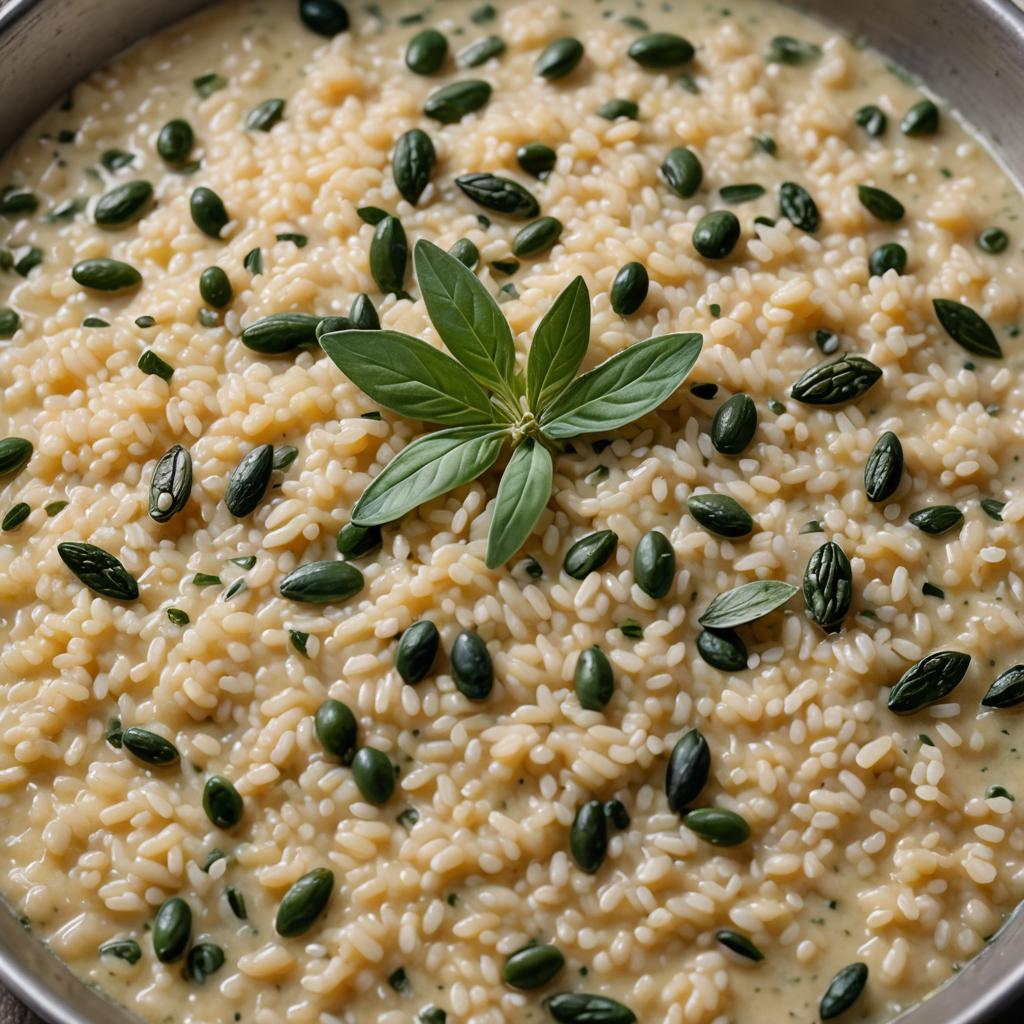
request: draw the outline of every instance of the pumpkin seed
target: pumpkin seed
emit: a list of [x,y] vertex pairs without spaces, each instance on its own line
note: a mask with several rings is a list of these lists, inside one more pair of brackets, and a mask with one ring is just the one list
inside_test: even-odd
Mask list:
[[714,598],[698,621],[700,625],[719,630],[733,627],[755,621],[782,606],[796,593],[797,588],[783,581],[773,580],[761,580],[741,585],[718,595]]
[[1009,237],[1003,229],[996,227],[989,227],[980,232],[977,239],[979,247],[985,252],[991,254],[998,254],[1004,252],[1009,244]]
[[603,811],[606,817],[617,829],[622,830],[628,828],[631,823],[630,817],[623,803],[617,799],[613,799],[606,802],[603,806]]
[[416,1019],[417,1024],[446,1024],[447,1020],[447,1015],[444,1010],[431,1004],[420,1011]]
[[223,965],[225,961],[224,951],[217,945],[209,942],[196,944],[188,952],[186,963],[186,968],[189,975],[197,984],[203,984],[206,979],[218,971]]
[[308,657],[308,646],[309,634],[300,630],[289,629],[289,640],[293,648],[304,657]]
[[516,154],[519,165],[525,172],[537,178],[542,180],[548,176],[555,166],[557,159],[557,154],[551,147],[539,142],[523,144],[517,150]]
[[878,188],[861,184],[857,186],[859,199],[862,206],[877,219],[888,222],[896,222],[902,219],[905,213],[902,203],[890,194]]
[[27,519],[31,512],[31,508],[26,502],[18,502],[9,509],[0,522],[0,528],[5,532],[9,532],[15,530]]
[[250,130],[257,130],[265,132],[269,132],[283,117],[286,101],[281,98],[271,98],[262,102],[249,111],[245,119],[245,127]]
[[9,185],[0,190],[0,214],[10,217],[31,214],[38,209],[39,202],[34,193],[24,187]]
[[347,331],[356,328],[349,316],[328,316],[319,320],[315,329],[314,333],[317,340],[321,339],[324,335],[341,331]]
[[20,327],[21,321],[20,315],[14,310],[8,307],[0,307],[0,339],[8,339],[12,337]]
[[173,165],[182,164],[188,157],[194,145],[194,135],[193,130],[188,122],[182,119],[174,119],[164,124],[157,136],[156,147],[159,156],[167,163]]
[[279,588],[282,597],[299,602],[317,604],[336,603],[348,599],[361,591],[364,584],[362,573],[348,562],[340,561],[315,561],[298,566],[281,581]]
[[180,445],[173,445],[157,462],[151,479],[149,493],[149,514],[156,522],[163,523],[168,521],[185,507],[190,497],[193,479],[192,459],[188,450]]
[[179,897],[172,897],[164,902],[158,910],[152,926],[152,941],[155,954],[158,960],[163,963],[170,963],[178,960],[184,955],[191,936],[192,922],[192,912],[187,902]]
[[583,58],[584,47],[578,39],[571,37],[564,37],[550,43],[539,55],[534,65],[535,75],[550,81],[560,79],[571,73]]
[[220,775],[212,775],[205,784],[202,801],[204,810],[210,821],[219,828],[228,830],[237,826],[243,816],[244,806],[242,798],[231,781]]
[[808,615],[828,633],[837,632],[849,610],[852,599],[852,568],[846,555],[840,546],[833,542],[827,542],[813,553],[807,565],[803,579],[803,594]]
[[737,633],[730,629],[705,629],[699,635],[697,641],[697,652],[705,662],[713,667],[725,672],[737,672],[746,669],[748,655],[745,645]]
[[167,616],[170,622],[177,626],[184,626],[189,624],[190,620],[187,613],[180,609],[171,607],[167,609]]
[[457,636],[452,646],[450,657],[453,680],[458,690],[470,700],[478,701],[486,699],[493,689],[494,675],[492,659],[485,643],[477,633],[469,631],[461,631]]
[[220,239],[221,232],[228,222],[229,218],[223,202],[219,196],[211,189],[203,185],[193,190],[190,197],[190,212],[193,222],[198,229],[213,239]]
[[131,727],[123,730],[121,738],[123,747],[139,760],[150,765],[163,767],[177,763],[179,759],[179,753],[175,745],[157,733],[138,727]]
[[949,336],[969,353],[990,358],[1002,358],[1002,350],[991,328],[985,320],[971,308],[959,302],[946,299],[934,299],[933,304],[934,310],[940,323]]
[[715,940],[732,952],[751,961],[758,962],[764,959],[764,955],[758,947],[747,937],[730,929],[721,929],[715,932]]
[[636,312],[646,299],[649,288],[649,276],[645,266],[641,263],[635,261],[626,264],[618,271],[611,287],[610,298],[613,311],[622,316],[628,316]]
[[242,331],[241,340],[246,347],[262,354],[274,355],[287,353],[302,345],[315,344],[317,340],[316,329],[322,318],[304,313],[277,313],[259,318]]
[[596,112],[598,116],[610,121],[623,117],[633,120],[637,119],[639,115],[639,105],[634,101],[621,98],[616,98],[604,102],[598,108]]
[[799,229],[812,234],[818,229],[820,222],[820,216],[816,203],[806,189],[794,182],[784,182],[779,187],[778,195],[780,216],[784,217],[789,220]]
[[337,0],[299,0],[299,14],[304,25],[314,33],[329,38],[348,30],[350,21],[347,11]]
[[856,111],[854,117],[855,123],[865,131],[871,138],[879,138],[886,132],[888,122],[886,114],[877,105],[864,105]]
[[907,670],[891,690],[887,702],[888,708],[896,714],[911,714],[947,696],[963,679],[971,660],[970,655],[955,651],[940,651],[927,656]]
[[408,244],[405,232],[399,220],[389,215],[376,226],[370,248],[370,270],[378,286],[383,292],[404,295],[404,285],[408,261]]
[[872,276],[882,276],[890,269],[895,270],[898,274],[902,274],[906,266],[907,260],[907,253],[904,247],[898,243],[885,243],[874,249],[869,258],[869,269]]
[[113,956],[133,965],[141,959],[142,953],[139,943],[132,939],[119,939],[106,942],[100,946],[98,952],[100,956]]
[[380,548],[382,543],[382,536],[380,526],[362,527],[350,522],[341,528],[338,533],[336,543],[338,552],[347,558],[359,558]]
[[94,219],[98,226],[110,228],[122,227],[133,222],[142,216],[153,197],[153,188],[149,181],[137,180],[119,185],[107,192],[97,201],[94,211]]
[[665,787],[669,808],[680,816],[698,797],[706,785],[710,770],[710,751],[706,740],[698,730],[692,728],[680,738],[674,746],[667,765]]
[[353,778],[363,798],[372,804],[379,805],[386,803],[393,793],[395,782],[395,774],[391,762],[383,752],[371,747],[361,747],[356,753],[352,763]]
[[695,49],[689,41],[676,34],[665,32],[654,32],[642,36],[634,41],[629,47],[628,56],[640,66],[651,69],[664,69],[678,66],[689,62],[694,57]]
[[221,90],[228,84],[227,79],[215,72],[209,72],[192,79],[193,86],[198,96],[202,99],[207,98],[217,91]]
[[32,443],[25,439],[18,437],[8,437],[0,440],[0,477],[14,474],[27,464],[34,450]]
[[416,205],[430,181],[431,175],[436,164],[436,152],[430,137],[420,129],[414,128],[401,135],[395,145],[392,163],[393,176],[400,194],[412,205]]
[[422,620],[415,623],[402,632],[395,657],[395,666],[400,676],[407,685],[414,685],[421,681],[429,674],[437,655],[440,644],[440,636],[435,624],[428,620]]
[[254,511],[264,496],[271,479],[273,456],[273,446],[269,444],[262,444],[250,450],[238,463],[229,475],[224,492],[224,499],[228,509],[235,518],[242,518]]
[[1005,708],[1017,706],[1024,701],[1024,665],[1016,665],[1001,673],[991,685],[980,703],[985,707],[998,708]]
[[141,274],[132,266],[124,262],[108,258],[91,258],[76,262],[72,269],[72,277],[76,282],[84,287],[99,291],[113,292],[127,290],[138,286],[142,279]]
[[750,828],[746,821],[737,813],[723,808],[708,807],[691,810],[683,816],[683,824],[701,838],[715,846],[730,847],[738,845],[746,841],[750,835]]
[[465,266],[473,271],[478,265],[480,261],[480,256],[478,248],[473,242],[468,239],[463,238],[458,240],[449,248],[449,253],[457,259]]
[[216,266],[212,266],[205,269],[200,276],[199,288],[200,294],[204,301],[217,309],[221,309],[229,305],[233,297],[233,291],[231,283],[224,270]]
[[489,35],[473,42],[460,51],[456,59],[458,64],[463,67],[470,68],[476,67],[493,58],[500,56],[506,49],[506,44],[501,38],[495,35]]
[[436,90],[427,98],[423,111],[426,116],[443,124],[452,124],[461,121],[463,117],[482,108],[490,98],[492,89],[489,83],[481,80],[469,79],[451,83]]
[[138,361],[137,365],[140,370],[147,375],[159,376],[165,381],[170,381],[174,372],[174,368],[155,353],[148,349],[143,352]]
[[821,48],[815,44],[790,36],[780,35],[775,37],[770,41],[766,59],[770,62],[798,66],[818,59],[821,55]]
[[765,188],[756,182],[723,186],[719,190],[719,196],[723,201],[732,205],[740,204],[755,200],[765,193]]
[[906,135],[912,137],[919,137],[935,134],[939,129],[940,112],[935,103],[928,99],[922,99],[913,105],[904,116],[900,124],[901,131]]
[[589,874],[594,874],[599,870],[606,856],[608,843],[606,818],[600,801],[590,800],[582,805],[577,811],[570,832],[570,850],[573,858],[581,870]]
[[608,997],[583,993],[574,993],[562,992],[544,999],[544,1005],[554,1020],[560,1024],[635,1024],[637,1017],[628,1007]]
[[314,868],[291,885],[280,902],[275,919],[275,931],[284,938],[297,937],[307,932],[326,908],[332,896],[334,885],[334,873],[326,868]]
[[611,665],[603,651],[595,645],[579,653],[574,672],[574,689],[580,704],[585,710],[602,711],[610,700],[614,691],[614,680]]
[[539,202],[527,189],[514,180],[483,172],[460,175],[455,180],[456,184],[465,195],[483,207],[511,216],[529,219],[537,216],[540,210]]
[[865,464],[864,475],[865,492],[869,500],[876,503],[887,500],[897,489],[901,480],[904,464],[904,457],[902,445],[898,437],[891,431],[884,432],[874,446]]
[[314,727],[317,738],[324,751],[346,763],[353,757],[356,749],[358,728],[356,719],[352,711],[342,702],[332,699],[325,699],[318,708],[314,717]]
[[58,554],[67,566],[81,582],[98,594],[117,600],[132,601],[139,597],[138,583],[117,558],[95,545],[77,542],[63,542],[57,545]]
[[828,1021],[840,1015],[850,1008],[860,995],[864,988],[868,977],[869,970],[867,965],[857,961],[844,967],[833,977],[820,1001],[819,1011],[822,1021]]
[[700,255],[708,259],[723,259],[730,254],[740,237],[740,224],[735,215],[729,211],[714,211],[703,216],[694,229],[692,237],[693,246]]
[[230,908],[235,916],[240,920],[248,920],[247,909],[244,894],[239,890],[232,886],[227,886],[225,890],[226,898]]
[[711,439],[715,449],[724,454],[739,455],[750,445],[757,427],[758,419],[756,408],[751,397],[743,393],[738,393],[730,398],[718,408],[713,419],[711,429]]
[[634,578],[639,588],[652,598],[659,599],[665,596],[671,588],[675,578],[676,568],[675,552],[669,540],[660,531],[652,530],[642,537],[637,546],[634,555]]
[[433,28],[427,28],[416,34],[410,41],[405,52],[405,62],[408,68],[415,73],[426,76],[432,75],[439,70],[444,63],[448,52],[448,40],[440,31]]
[[837,360],[816,365],[804,373],[791,389],[791,397],[805,405],[824,406],[841,404],[863,396],[881,377],[882,370],[865,358],[854,354],[845,354]]
[[982,498],[979,503],[984,513],[990,518],[998,522],[1002,522],[1002,511],[1007,503],[991,498]]
[[515,256],[525,258],[537,255],[550,249],[558,240],[563,229],[562,222],[553,217],[545,216],[531,222],[521,229],[514,238],[512,248]]
[[574,543],[568,551],[563,562],[563,569],[570,577],[581,580],[604,565],[614,552],[618,542],[618,536],[612,530],[602,530],[589,535]]
[[701,186],[703,179],[703,167],[697,155],[690,149],[680,146],[670,150],[660,168],[661,174],[669,188],[680,198],[688,198],[694,195]]
[[911,513],[908,517],[910,523],[929,535],[940,536],[951,531],[960,525],[964,519],[963,513],[954,506],[944,505],[937,505],[924,508]]
[[736,538],[747,536],[752,532],[753,526],[752,518],[743,506],[729,495],[704,493],[691,496],[686,503],[690,514],[699,524],[709,531],[723,537]]
[[525,947],[508,956],[503,969],[503,979],[508,986],[523,990],[529,990],[541,987],[551,981],[564,967],[565,957],[554,945],[534,944]]

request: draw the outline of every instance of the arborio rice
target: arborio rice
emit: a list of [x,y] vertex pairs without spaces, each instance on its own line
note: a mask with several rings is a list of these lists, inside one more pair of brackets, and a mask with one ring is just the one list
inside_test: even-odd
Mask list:
[[[315,35],[284,0],[221,6],[151,40],[92,76],[28,133],[1,165],[2,347],[3,435],[32,442],[28,466],[4,479],[0,588],[4,628],[0,714],[0,886],[34,931],[79,973],[149,1020],[193,1022],[524,1022],[583,1019],[566,991],[617,1000],[610,1022],[814,1021],[832,977],[860,962],[870,975],[844,975],[821,1012],[879,1022],[934,989],[983,947],[1024,892],[1017,713],[980,706],[993,679],[1016,663],[1022,637],[1019,326],[1020,196],[948,109],[900,122],[923,95],[875,55],[786,10],[757,3],[650,5],[524,2],[352,4],[348,30]],[[429,425],[383,412],[313,345],[277,358],[244,347],[241,329],[270,313],[346,315],[356,294],[368,293],[384,326],[440,345],[410,274],[410,299],[382,294],[371,274],[365,206],[397,215],[409,239],[478,247],[480,281],[499,298],[523,360],[537,321],[576,274],[592,293],[589,367],[641,339],[675,330],[702,333],[705,346],[691,378],[655,412],[606,436],[580,438],[555,459],[554,494],[519,556],[493,572],[483,561],[498,475],[491,471],[384,528],[382,548],[354,559],[366,586],[350,600],[315,607],[279,596],[280,580],[300,563],[337,558],[335,538],[370,479]],[[853,604],[834,633],[813,622],[801,597],[738,631],[747,667],[722,671],[698,654],[699,618],[717,594],[760,579],[801,583],[808,560],[828,540],[850,559]],[[711,775],[694,805],[736,812],[751,838],[728,848],[705,842],[666,802],[667,755],[691,728],[707,740]],[[564,228],[554,247],[511,268],[511,243],[521,224],[473,204],[453,179],[481,170],[517,179]],[[313,714],[330,697],[354,711],[360,739],[395,765],[395,793],[379,806],[363,797],[350,767],[318,742]],[[903,718],[887,708],[890,688],[915,662],[944,649],[973,656],[957,690]],[[843,406],[808,406],[790,393],[807,369],[848,352],[872,361],[882,380]],[[224,503],[227,476],[258,444],[298,448],[251,515],[236,519]],[[57,554],[60,541],[100,546],[138,581],[138,600],[116,601],[84,587]],[[397,136],[417,125],[430,135],[438,162],[417,206],[398,196],[389,158]],[[148,514],[155,462],[175,444],[190,450],[195,479],[187,505],[162,524]],[[333,871],[328,908],[298,937],[281,936],[278,908],[292,884],[315,868]],[[462,630],[478,632],[494,661],[494,691],[476,703],[457,690],[446,653]],[[1004,350],[1001,361],[963,350],[935,319],[934,298],[964,303],[986,320]],[[649,598],[634,581],[633,551],[654,528],[670,539],[678,568],[665,598]],[[408,686],[395,669],[397,635],[421,619],[437,625],[442,651],[424,681]],[[472,76],[493,86],[488,103],[451,125],[423,116],[424,101],[441,85]],[[532,941],[557,947],[566,963],[546,986],[524,991],[505,983],[506,958]],[[593,874],[579,868],[569,838],[581,805],[610,800],[607,849]],[[96,226],[95,199],[127,181],[150,181],[156,201],[119,232]],[[732,497],[752,516],[753,533],[730,540],[697,523],[687,499],[704,491]],[[868,501],[863,466],[884,431],[900,438],[906,466],[891,497]],[[573,690],[577,658],[594,644],[608,656],[615,692],[604,710],[584,710]],[[735,393],[752,397],[757,431],[738,455],[712,445],[712,416]],[[690,38],[697,57],[662,70],[627,56],[646,25]],[[78,284],[71,265],[105,256],[136,267],[143,283],[116,295]],[[742,232],[728,259],[702,258],[691,237],[709,210],[735,212]],[[619,536],[610,560],[579,582],[561,570],[571,544],[600,529]],[[409,40],[429,26],[444,32],[450,53],[436,74],[414,74],[403,59]],[[230,779],[245,805],[237,828],[217,828],[202,804],[212,774]],[[631,316],[613,312],[609,291],[621,266],[644,264],[650,293]],[[680,145],[699,156],[704,182],[688,199],[675,194],[658,167]],[[539,53],[564,35],[583,42],[581,64],[553,82],[533,73]],[[123,731],[133,726],[174,743],[181,762],[159,767],[131,755]],[[189,197],[201,185],[222,198],[229,222],[215,239],[194,224]],[[821,215],[810,232],[779,213],[781,183],[804,187]],[[516,149],[533,141],[553,147],[557,162],[541,181],[518,166]],[[879,187],[906,207],[900,220],[878,219],[859,198],[858,185]],[[212,265],[226,272],[230,302],[218,312],[200,297],[199,275]],[[912,512],[954,505],[964,516],[940,537],[913,525]],[[493,34],[506,48],[471,70],[452,55]],[[268,131],[243,126],[252,107],[278,96],[287,103]],[[155,911],[173,897],[189,904],[192,928],[158,922]],[[174,148],[156,134],[172,118],[189,122],[195,143]],[[333,4],[306,0],[306,20],[335,31]],[[756,182],[764,193],[730,207],[718,189]],[[635,100],[638,113],[607,119],[595,111],[610,99]]]

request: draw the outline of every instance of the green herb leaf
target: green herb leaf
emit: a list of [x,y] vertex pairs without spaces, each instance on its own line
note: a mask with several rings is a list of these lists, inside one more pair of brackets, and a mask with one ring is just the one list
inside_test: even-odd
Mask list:
[[215,72],[210,72],[193,79],[193,87],[200,98],[206,98],[215,92],[223,88],[227,85],[227,80]]
[[545,314],[535,331],[528,357],[526,375],[527,399],[530,409],[537,415],[558,397],[573,380],[585,356],[589,342],[590,322],[590,298],[586,283],[582,277],[576,277],[559,295]]
[[990,358],[1002,358],[1002,350],[989,324],[971,308],[959,302],[945,299],[934,299],[933,306],[938,320],[949,336],[962,347],[973,354]]
[[509,559],[525,542],[544,509],[551,494],[553,468],[551,454],[543,444],[528,437],[514,452],[500,482],[488,536],[486,563],[489,568],[495,569]]
[[726,629],[754,621],[766,615],[785,604],[797,591],[796,587],[783,581],[773,580],[763,580],[745,584],[718,595],[714,598],[698,621],[703,626],[715,629]]

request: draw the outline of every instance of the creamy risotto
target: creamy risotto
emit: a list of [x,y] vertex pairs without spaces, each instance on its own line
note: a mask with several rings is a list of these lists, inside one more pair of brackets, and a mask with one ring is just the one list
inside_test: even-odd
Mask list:
[[[250,1],[217,7],[143,44],[76,87],[0,163],[0,377],[4,384],[0,558],[0,890],[29,926],[81,976],[150,1021],[273,1024],[583,1022],[885,1021],[944,982],[985,945],[1024,893],[1019,730],[1022,562],[1019,195],[992,159],[947,109],[875,54],[786,9],[747,0],[719,4],[518,0],[381,3]],[[441,426],[416,452],[456,443],[439,488],[380,476],[397,455]],[[623,392],[582,398],[610,376],[567,380],[622,352]],[[441,360],[420,406],[408,390],[444,343],[469,369]],[[429,315],[424,296],[458,288],[466,317]],[[540,322],[566,288],[559,331]]]

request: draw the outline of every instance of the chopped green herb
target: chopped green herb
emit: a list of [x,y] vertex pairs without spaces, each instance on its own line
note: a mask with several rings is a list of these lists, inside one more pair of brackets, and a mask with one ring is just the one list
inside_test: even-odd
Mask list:
[[626,619],[619,626],[620,631],[626,636],[632,639],[642,639],[643,635],[643,627],[639,622],[633,619]]
[[139,369],[145,374],[158,376],[169,382],[174,372],[174,368],[155,353],[147,349],[140,357],[137,364]]
[[227,80],[215,72],[210,72],[193,79],[193,87],[200,98],[206,98],[227,85]]
[[289,629],[289,639],[292,646],[298,653],[307,658],[308,654],[307,646],[309,638],[309,634],[300,630]]
[[222,584],[219,576],[211,574],[199,572],[194,575],[192,582],[198,586],[203,587]]

